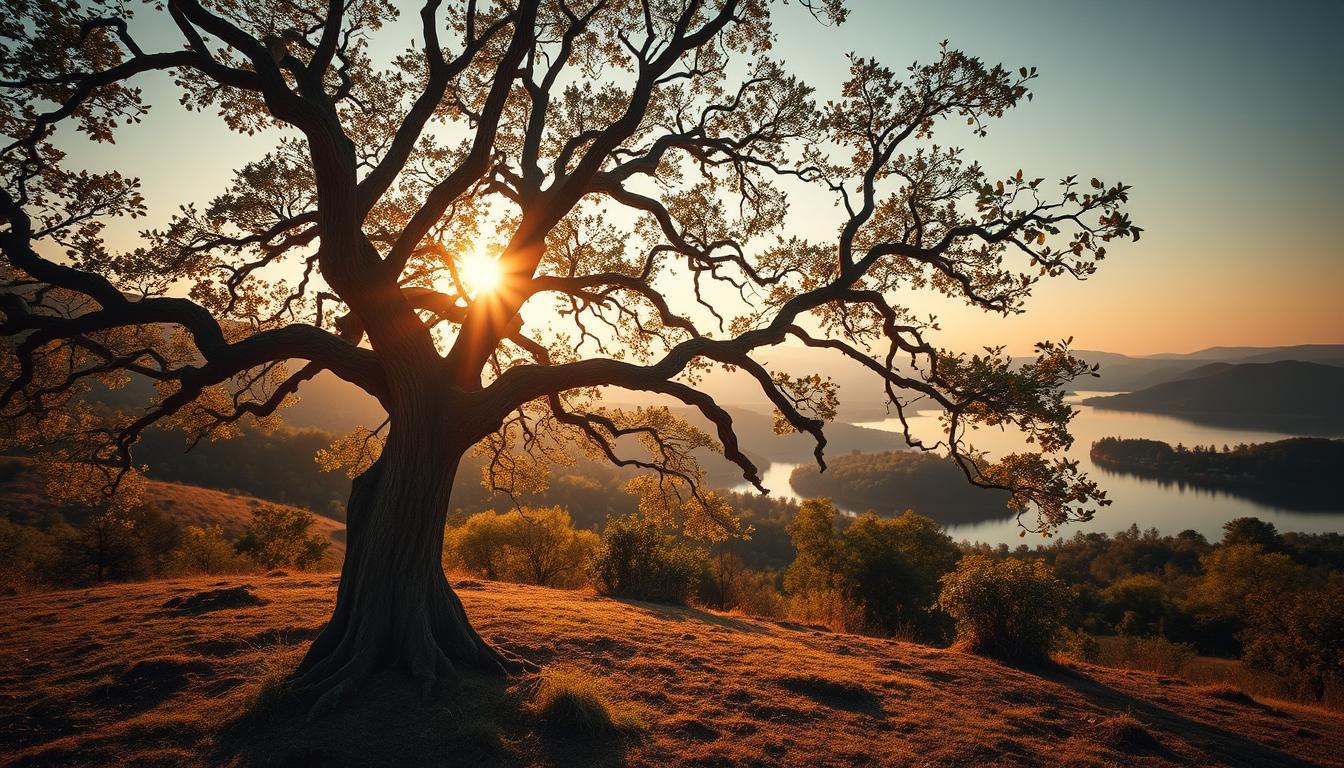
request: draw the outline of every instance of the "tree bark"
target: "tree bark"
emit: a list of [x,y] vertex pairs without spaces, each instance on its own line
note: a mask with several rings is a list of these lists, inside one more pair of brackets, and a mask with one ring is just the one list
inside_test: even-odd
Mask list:
[[333,616],[313,643],[291,680],[293,693],[312,703],[314,711],[329,709],[351,693],[373,672],[397,667],[418,681],[425,695],[438,683],[464,667],[502,675],[526,665],[507,657],[487,644],[471,626],[459,599],[447,582],[441,563],[444,528],[454,475],[467,445],[444,437],[452,431],[446,418],[437,418],[433,408],[427,413],[407,414],[393,422],[380,460],[354,480],[347,513],[347,547]]

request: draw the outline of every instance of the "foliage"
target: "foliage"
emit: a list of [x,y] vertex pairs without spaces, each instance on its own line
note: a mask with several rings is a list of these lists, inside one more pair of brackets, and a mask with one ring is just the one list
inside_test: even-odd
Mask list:
[[289,566],[304,569],[314,566],[322,560],[330,544],[321,534],[310,532],[315,518],[309,510],[269,504],[263,504],[254,509],[251,523],[236,544],[236,550],[268,569]]
[[[1093,444],[1090,454],[1097,466],[1166,481],[1177,481],[1202,487],[1225,490],[1267,501],[1281,507],[1309,509],[1330,509],[1337,495],[1334,479],[1344,466],[1344,440],[1298,437],[1267,443],[1214,446],[1172,446],[1161,441],[1105,437]],[[1265,545],[1276,535],[1271,532],[1259,531],[1260,540],[1241,542]],[[1248,535],[1258,535],[1251,531],[1243,531]]]
[[1101,645],[1095,638],[1083,631],[1073,630],[1066,627],[1059,633],[1054,650],[1062,655],[1080,662],[1097,663],[1101,660]]
[[1168,675],[1178,675],[1184,671],[1197,654],[1192,644],[1173,642],[1159,636],[1141,636],[1127,635],[1105,644],[1097,660],[1108,666],[1142,670]]
[[938,606],[955,620],[958,646],[971,651],[1014,661],[1027,662],[1044,660],[1056,643],[1067,616],[1072,598],[1066,585],[1040,560],[996,560],[973,553],[962,558],[953,571],[942,577]]
[[53,536],[33,527],[14,523],[0,516],[0,594],[12,594],[28,590],[40,585],[48,574],[59,554],[59,550]]
[[830,459],[824,473],[814,466],[802,465],[795,469],[790,478],[791,485],[803,496],[832,498],[848,509],[870,509],[884,515],[895,515],[905,510],[911,510],[946,524],[954,524],[1004,518],[1009,514],[1007,505],[1008,495],[1002,492],[977,488],[968,484],[956,464],[942,457],[915,451],[893,451],[884,453],[842,455]]
[[780,591],[778,573],[755,571],[747,567],[743,560],[731,551],[714,552],[710,557],[700,585],[698,599],[702,605],[722,610],[735,610],[750,616],[783,618],[787,611],[787,601]]
[[853,631],[860,630],[887,635],[896,634],[939,640],[945,631],[940,616],[929,613],[938,593],[938,579],[953,567],[960,553],[950,538],[930,519],[908,512],[896,518],[882,518],[869,513],[850,520],[838,512],[828,499],[805,501],[789,529],[798,555],[786,573],[785,584],[794,601],[796,618],[805,621],[818,621]]
[[502,514],[486,511],[472,515],[460,525],[449,529],[445,537],[444,560],[449,567],[459,566],[469,572],[491,579],[552,586],[579,586],[585,581],[584,565],[597,543],[597,536],[593,532],[574,529],[567,511],[558,506],[548,507],[524,507]]
[[1328,686],[1344,683],[1344,573],[1330,573],[1325,583],[1285,594],[1260,591],[1251,595],[1247,609],[1247,625],[1241,636],[1246,663],[1252,667],[1277,672],[1295,682],[1317,702],[1323,700]]
[[129,509],[103,509],[91,511],[84,522],[77,527],[61,526],[53,530],[59,552],[47,579],[54,584],[79,585],[97,582],[142,579],[161,569],[163,560],[176,544],[180,535],[180,526],[153,506],[142,505]]
[[221,525],[216,524],[205,526],[188,525],[178,544],[168,555],[164,571],[175,574],[215,574],[240,572],[253,567],[251,562],[240,555],[233,544],[225,537]]
[[661,525],[637,515],[609,519],[589,565],[590,573],[600,591],[608,594],[662,602],[685,603],[693,593],[705,568],[707,557],[704,550],[679,541]]

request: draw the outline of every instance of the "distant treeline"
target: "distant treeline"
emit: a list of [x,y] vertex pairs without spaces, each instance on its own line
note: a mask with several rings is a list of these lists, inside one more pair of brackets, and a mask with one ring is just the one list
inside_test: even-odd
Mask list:
[[1107,470],[1235,493],[1269,504],[1297,509],[1337,509],[1340,505],[1336,479],[1344,469],[1344,441],[1315,438],[1292,438],[1270,443],[1186,447],[1153,440],[1106,437],[1093,444],[1090,455],[1094,463]]
[[803,497],[832,497],[841,507],[853,510],[872,510],[881,515],[894,515],[910,509],[947,526],[1007,517],[1010,513],[1006,505],[1008,494],[971,486],[959,468],[945,457],[914,451],[892,451],[879,453],[854,453],[829,459],[827,472],[822,473],[813,465],[799,466],[791,476],[791,486]]

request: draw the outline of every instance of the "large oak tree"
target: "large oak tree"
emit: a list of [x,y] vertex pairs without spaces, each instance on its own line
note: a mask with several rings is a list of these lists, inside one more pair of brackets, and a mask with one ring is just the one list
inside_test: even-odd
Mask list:
[[[710,366],[732,369],[775,404],[778,428],[811,434],[824,468],[824,424],[836,411],[836,387],[815,371],[771,370],[760,351],[788,341],[866,368],[902,419],[914,398],[944,411],[942,440],[910,445],[948,454],[974,483],[1009,490],[1025,526],[1047,530],[1089,514],[1105,495],[1060,454],[1071,442],[1061,385],[1090,370],[1061,344],[1042,344],[1035,359],[1018,365],[993,346],[972,357],[937,348],[934,324],[910,309],[922,293],[950,296],[992,313],[1017,314],[1041,277],[1091,275],[1109,240],[1139,236],[1123,210],[1127,185],[988,176],[958,148],[933,139],[944,123],[969,140],[1026,97],[1035,70],[995,67],[945,45],[933,61],[897,71],[854,56],[842,91],[822,101],[772,51],[772,15],[808,14],[807,23],[842,23],[840,0],[428,0],[404,20],[387,1],[168,0],[130,9],[131,3],[18,0],[0,23],[0,127],[6,138],[0,168],[4,438],[11,443],[44,444],[72,487],[107,492],[135,481],[131,450],[144,429],[174,424],[193,440],[227,436],[242,419],[268,419],[315,374],[327,370],[377,397],[389,417],[383,426],[343,439],[323,459],[352,465],[348,545],[335,612],[294,676],[295,689],[330,704],[374,671],[394,664],[429,686],[459,666],[503,670],[519,663],[477,636],[439,566],[445,516],[458,461],[473,447],[488,457],[486,482],[497,487],[537,486],[544,466],[574,445],[649,473],[637,486],[643,511],[707,537],[738,532],[730,508],[702,485],[692,452],[716,448],[759,488],[760,474],[735,437],[731,414],[694,385]],[[104,236],[109,218],[148,213],[132,176],[70,167],[64,152],[77,137],[106,143],[150,108],[136,81],[170,73],[183,107],[255,138],[259,151],[214,199],[181,207],[134,242]],[[139,413],[100,416],[80,394],[92,382],[122,384],[131,376],[155,381],[158,396]],[[599,387],[644,391],[697,410],[712,425],[711,436],[660,408],[603,408]],[[1010,426],[1027,434],[1034,451],[989,459],[965,441],[974,425]],[[394,56],[378,40],[415,31],[412,47]]]

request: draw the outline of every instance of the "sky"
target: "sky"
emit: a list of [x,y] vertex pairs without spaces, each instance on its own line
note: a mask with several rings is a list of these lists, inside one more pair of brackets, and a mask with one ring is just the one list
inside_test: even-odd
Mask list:
[[[1118,245],[1090,281],[1054,280],[1040,285],[1025,314],[1008,319],[938,302],[912,305],[938,312],[943,326],[939,346],[962,350],[1000,343],[1021,354],[1036,340],[1074,337],[1074,347],[1135,354],[1192,351],[1211,346],[1344,343],[1344,248],[1334,229],[1344,224],[1340,193],[1344,162],[1339,136],[1344,120],[1344,1],[1261,3],[1205,0],[1116,2],[1097,0],[946,0],[918,3],[869,0],[851,3],[851,18],[840,27],[821,27],[795,4],[779,9],[776,54],[825,96],[836,93],[847,71],[846,52],[876,58],[896,69],[935,57],[941,39],[989,62],[1038,67],[1033,99],[994,124],[987,139],[958,138],[994,179],[1022,168],[1029,177],[1093,176],[1133,184],[1132,217],[1146,231],[1140,243]],[[227,132],[209,115],[185,114],[164,77],[143,84],[156,110],[144,124],[123,132],[116,146],[74,152],[91,169],[114,167],[141,178],[155,225],[186,201],[206,201],[226,183],[233,168],[265,152],[252,139]],[[125,237],[145,224],[119,221],[112,235]],[[796,228],[807,231],[809,212],[795,206]]]

